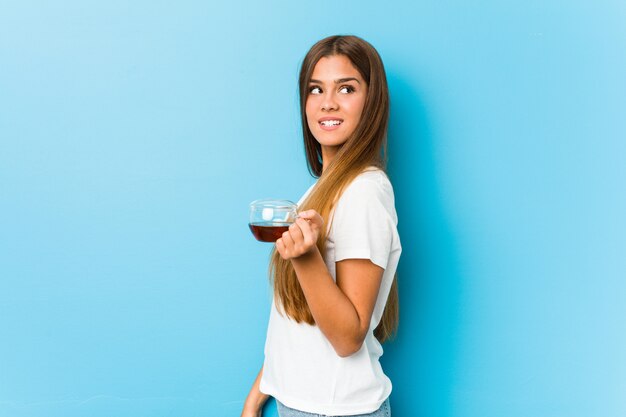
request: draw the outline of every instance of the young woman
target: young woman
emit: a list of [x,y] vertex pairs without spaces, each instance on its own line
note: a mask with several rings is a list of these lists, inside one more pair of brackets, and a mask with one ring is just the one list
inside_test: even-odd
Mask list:
[[385,173],[385,150],[389,103],[385,71],[379,55],[369,43],[355,36],[332,36],[318,42],[308,51],[301,68],[299,82],[302,125],[309,170],[318,180],[299,201],[299,218],[276,242],[270,266],[274,289],[274,302],[271,310],[265,349],[265,361],[245,402],[242,417],[259,417],[268,395],[276,398],[280,417],[319,415],[346,416],[390,416],[389,399],[391,382],[381,369],[379,358],[382,354],[381,342],[388,338],[397,326],[398,312],[395,273],[401,250],[392,187]]

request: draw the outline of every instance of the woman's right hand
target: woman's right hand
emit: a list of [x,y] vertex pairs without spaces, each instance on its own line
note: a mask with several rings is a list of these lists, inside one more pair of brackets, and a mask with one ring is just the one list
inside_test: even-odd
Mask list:
[[282,258],[286,260],[300,257],[317,249],[317,241],[324,224],[323,218],[315,210],[311,209],[299,213],[298,217],[294,223],[290,225],[288,231],[284,232],[281,238],[276,241],[276,248]]

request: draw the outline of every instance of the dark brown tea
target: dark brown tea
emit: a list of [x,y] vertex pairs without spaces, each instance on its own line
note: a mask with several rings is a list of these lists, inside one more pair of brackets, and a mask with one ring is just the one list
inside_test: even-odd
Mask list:
[[264,242],[274,242],[281,237],[284,232],[287,231],[291,223],[277,222],[261,222],[257,223],[253,223],[249,224],[250,229],[257,240]]

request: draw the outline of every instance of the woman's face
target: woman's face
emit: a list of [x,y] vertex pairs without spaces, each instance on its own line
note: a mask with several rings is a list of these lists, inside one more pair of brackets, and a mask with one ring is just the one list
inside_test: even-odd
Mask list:
[[345,55],[333,55],[320,59],[315,66],[308,87],[308,95],[306,101],[306,113],[308,126],[313,135],[322,147],[322,156],[326,165],[328,157],[332,158],[356,128],[360,120],[366,97],[367,87],[359,72]]

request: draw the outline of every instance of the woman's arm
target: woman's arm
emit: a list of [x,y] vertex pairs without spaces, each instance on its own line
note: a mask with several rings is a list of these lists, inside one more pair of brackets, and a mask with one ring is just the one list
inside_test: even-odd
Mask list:
[[263,368],[261,368],[245,401],[241,417],[262,417],[262,412],[263,406],[269,397],[269,396],[260,392],[259,387],[263,372]]
[[345,357],[357,352],[360,348],[367,333],[381,283],[384,270],[367,259],[348,259],[336,263],[336,284],[331,276],[315,243],[323,222],[319,214],[312,210],[300,213],[300,217],[276,243],[277,249],[283,258],[291,261],[308,304],[317,325],[329,341],[339,356]]

